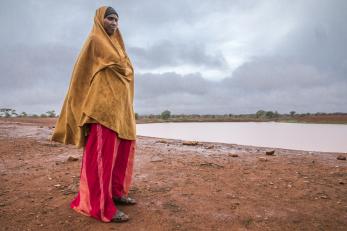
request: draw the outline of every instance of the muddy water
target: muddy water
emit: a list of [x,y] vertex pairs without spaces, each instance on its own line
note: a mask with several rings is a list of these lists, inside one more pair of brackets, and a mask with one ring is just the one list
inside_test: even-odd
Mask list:
[[156,137],[178,139],[229,143],[267,147],[272,147],[312,151],[333,152],[347,152],[347,125],[323,124],[306,124],[288,123],[266,122],[206,122],[202,123],[164,123],[142,124],[137,125],[137,135]]

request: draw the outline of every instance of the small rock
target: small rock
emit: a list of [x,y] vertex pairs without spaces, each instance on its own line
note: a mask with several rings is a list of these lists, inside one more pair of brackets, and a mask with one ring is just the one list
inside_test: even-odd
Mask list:
[[229,156],[234,157],[239,157],[239,155],[237,154],[229,154]]
[[342,184],[346,184],[341,180],[339,180],[339,184],[344,185]]
[[268,161],[268,159],[264,157],[258,157],[259,161],[264,161],[264,162]]
[[269,150],[271,151],[266,151],[266,155],[274,155],[275,154],[275,150]]
[[337,156],[337,160],[346,160],[346,157],[342,155],[338,155],[340,156]]
[[162,162],[163,160],[164,159],[157,156],[153,156],[153,158],[152,156],[150,162]]
[[214,147],[214,145],[209,145],[211,146],[207,146],[206,149],[213,149]]
[[208,162],[204,162],[206,163],[201,163],[200,166],[212,167],[217,168],[225,168],[223,167],[225,166],[214,163]]
[[61,184],[56,184],[53,186],[57,188],[61,187]]
[[199,144],[199,142],[197,141],[183,141],[182,144],[184,145],[195,146]]
[[328,199],[327,195],[321,195],[320,198],[323,199]]
[[69,156],[67,160],[68,161],[77,161],[79,158],[71,156]]
[[0,207],[2,207],[7,206],[3,203],[0,203]]
[[169,143],[165,140],[159,140],[155,143],[166,143],[164,144]]

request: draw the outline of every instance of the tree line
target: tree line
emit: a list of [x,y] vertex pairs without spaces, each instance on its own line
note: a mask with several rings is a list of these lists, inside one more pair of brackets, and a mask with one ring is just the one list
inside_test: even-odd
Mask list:
[[43,118],[48,117],[52,117],[50,118],[56,117],[58,116],[55,111],[56,110],[51,110],[41,114],[40,115],[36,114],[29,114],[23,111],[24,112],[16,113],[18,112],[14,109],[8,108],[0,108],[0,117],[6,117],[4,118],[15,117],[39,117]]
[[[226,114],[172,114],[170,110],[165,110],[158,114],[154,114],[140,115],[139,113],[135,113],[135,119],[158,119],[165,120],[178,118],[185,119],[194,118],[209,119],[236,118],[269,119],[267,120],[287,117],[291,117],[295,118],[296,117],[311,116],[334,115],[347,115],[347,113],[338,112],[330,113],[319,112],[315,113],[298,113],[293,110],[288,113],[280,113],[276,111],[272,111],[260,110],[253,114],[230,114],[232,113]],[[51,110],[41,114],[31,114],[24,112],[17,113],[16,109],[6,108],[0,108],[0,117],[6,117],[4,118],[15,117],[39,117],[43,118],[48,117],[52,118],[60,116],[56,114],[55,110]]]
[[286,117],[287,118],[292,118],[308,116],[312,116],[333,115],[347,115],[347,113],[338,112],[330,113],[321,112],[311,113],[298,113],[293,110],[287,113],[280,113],[277,111],[273,111],[259,110],[255,113],[245,114],[231,114],[233,113],[225,114],[173,114],[168,110],[166,110],[159,114],[139,115],[141,114],[136,113],[136,119],[160,119],[165,120],[177,118],[203,118],[207,119],[210,118],[214,119],[223,118],[236,118],[269,119],[267,120]]

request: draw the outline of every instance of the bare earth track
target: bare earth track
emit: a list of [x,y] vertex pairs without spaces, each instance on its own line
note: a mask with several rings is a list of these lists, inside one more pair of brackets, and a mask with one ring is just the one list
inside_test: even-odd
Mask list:
[[119,207],[131,216],[130,222],[123,224],[102,223],[76,213],[68,207],[78,188],[80,162],[83,150],[70,146],[50,142],[48,138],[55,123],[55,119],[0,119],[0,230],[112,230],[282,230],[347,230],[347,160],[337,160],[338,153],[324,153],[277,149],[274,156],[265,155],[267,148],[215,143],[199,143],[195,145],[184,145],[182,141],[144,137],[138,137],[134,181],[130,194],[139,201],[137,206]]

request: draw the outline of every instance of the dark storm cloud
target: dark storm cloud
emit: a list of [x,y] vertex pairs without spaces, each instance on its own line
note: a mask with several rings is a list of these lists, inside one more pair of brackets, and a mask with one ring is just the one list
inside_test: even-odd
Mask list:
[[172,73],[158,74],[154,74],[148,73],[139,75],[136,80],[136,93],[138,98],[145,99],[152,99],[155,97],[163,97],[167,95],[174,94],[187,94],[194,95],[198,96],[203,95],[208,91],[208,87],[209,81],[201,77],[200,73],[191,74],[182,76],[176,73]]
[[[292,110],[299,112],[320,112],[323,110],[329,112],[347,111],[347,80],[340,81],[338,76],[331,73],[325,73],[319,72],[311,66],[304,66],[301,64],[295,64],[287,65],[287,60],[283,60],[274,62],[270,59],[266,61],[248,63],[243,65],[235,71],[234,77],[229,77],[217,82],[204,79],[198,74],[188,77],[170,73],[160,75],[156,74],[147,74],[138,76],[136,84],[136,102],[137,108],[141,108],[143,113],[149,114],[154,112],[158,113],[164,110],[168,109],[176,113],[199,113],[203,114],[220,113],[254,113],[259,110],[269,110],[278,111],[282,113],[287,113]],[[151,105],[151,107],[146,107],[146,105]]]
[[219,54],[212,54],[214,55],[207,54],[205,49],[204,44],[200,43],[190,44],[179,44],[172,41],[161,41],[147,49],[135,47],[130,47],[129,52],[132,56],[135,61],[134,62],[138,67],[149,68],[155,68],[159,66],[174,66],[190,64],[190,65],[203,66],[211,68],[222,68],[227,65],[223,55]]
[[[67,89],[74,62],[83,43],[91,28],[95,9],[101,5],[112,5],[120,14],[120,25],[129,55],[135,65],[136,77],[135,110],[140,113],[159,113],[167,108],[174,113],[250,113],[260,109],[286,112],[293,110],[300,112],[335,111],[347,111],[347,31],[346,22],[347,2],[342,0],[327,1],[295,0],[290,2],[273,0],[263,1],[246,0],[240,1],[221,0],[217,1],[162,1],[156,0],[140,1],[87,1],[77,0],[65,2],[30,0],[26,1],[4,1],[0,3],[0,25],[2,29],[0,40],[0,50],[1,90],[0,107],[11,107],[21,111],[40,113],[52,109],[59,110]],[[217,74],[206,73],[216,70]]]
[[334,1],[308,1],[312,4],[305,4],[303,8],[307,10],[301,9],[301,14],[297,16],[300,22],[283,41],[282,45],[277,48],[282,55],[289,56],[296,58],[299,62],[311,64],[323,69],[341,69],[341,65],[347,61],[347,46],[344,45],[347,40],[347,31],[346,22],[347,18],[346,14],[347,10],[347,1],[336,0]]
[[11,88],[31,88],[41,82],[48,83],[53,83],[59,85],[62,81],[66,86],[66,82],[69,78],[71,69],[72,69],[74,60],[78,53],[78,50],[72,47],[68,47],[57,44],[58,45],[42,45],[30,47],[21,45],[2,48],[2,56],[5,57],[0,64],[1,69],[6,75],[1,80],[1,90],[11,90]]

